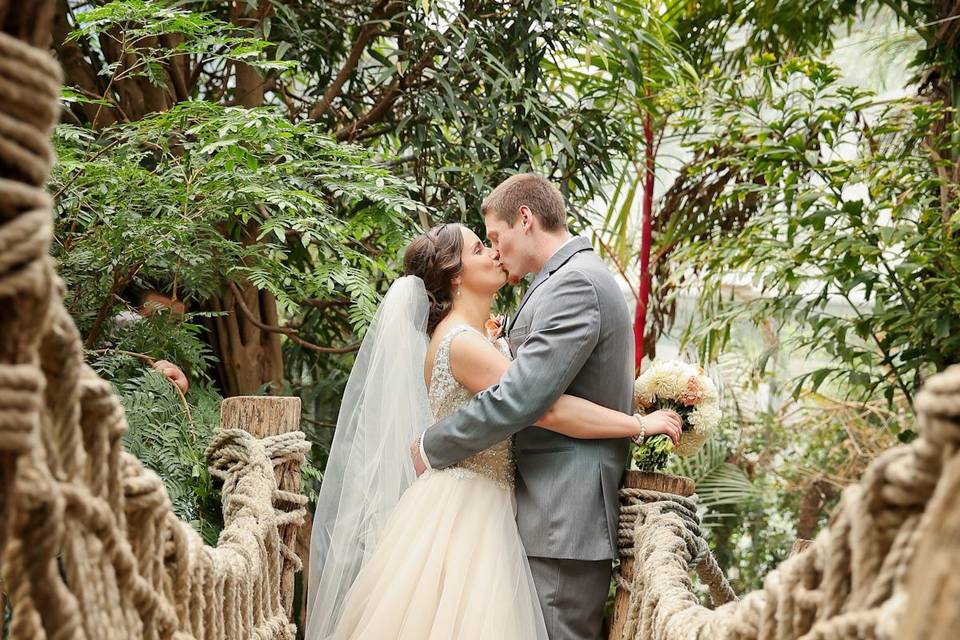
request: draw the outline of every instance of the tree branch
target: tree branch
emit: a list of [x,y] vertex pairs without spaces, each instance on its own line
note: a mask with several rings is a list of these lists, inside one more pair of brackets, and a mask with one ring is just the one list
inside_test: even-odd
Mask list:
[[336,306],[347,306],[351,302],[349,298],[321,299],[314,298],[303,301],[303,304],[307,305],[319,310],[324,310]]
[[297,344],[318,353],[329,354],[342,354],[357,351],[361,343],[356,343],[343,347],[326,347],[314,344],[299,337],[299,332],[293,328],[265,324],[256,318],[244,301],[242,292],[233,280],[227,282],[238,306],[248,321],[261,330],[286,336],[292,341]]
[[362,26],[359,33],[343,66],[325,92],[323,97],[319,103],[313,107],[309,113],[309,119],[317,120],[327,111],[347,80],[356,68],[364,51],[371,42],[382,33],[377,26],[378,22],[390,18],[398,12],[401,5],[397,3],[391,4],[389,0],[381,0],[373,9],[368,20]]
[[122,274],[114,271],[113,278],[113,282],[109,292],[100,307],[91,330],[86,339],[85,346],[88,349],[92,349],[100,333],[109,313],[114,296],[126,286],[133,278],[143,265],[142,260],[133,265],[126,273]]
[[394,105],[405,89],[409,88],[438,53],[440,44],[447,41],[455,29],[465,29],[468,15],[476,12],[476,8],[473,3],[469,4],[447,30],[430,44],[423,55],[409,68],[405,74],[399,71],[390,86],[373,108],[354,123],[342,126],[333,135],[338,142],[353,140],[355,136],[371,125],[383,119]]

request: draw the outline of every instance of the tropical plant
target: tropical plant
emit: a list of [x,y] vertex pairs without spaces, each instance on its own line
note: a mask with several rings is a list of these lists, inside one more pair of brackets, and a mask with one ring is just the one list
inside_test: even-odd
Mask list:
[[[101,3],[60,1],[53,46],[66,72],[65,121],[55,136],[60,161],[50,186],[57,197],[56,255],[68,287],[68,302],[95,364],[119,386],[142,377],[144,358],[172,360],[196,382],[222,394],[287,392],[304,398],[304,425],[317,445],[313,459],[321,466],[354,350],[381,292],[397,270],[400,250],[411,233],[438,218],[478,220],[478,200],[507,174],[532,167],[553,177],[576,206],[594,198],[621,154],[635,144],[630,121],[609,115],[611,85],[583,90],[545,70],[570,57],[599,19],[599,13],[552,2],[392,2],[291,4],[265,1],[225,4],[203,1],[130,0]],[[142,318],[142,297],[157,291],[187,308]]]
[[[325,299],[339,287],[354,298],[348,326],[358,330],[372,315],[377,293],[364,274],[385,272],[404,241],[403,229],[416,205],[406,197],[406,188],[361,148],[337,143],[310,126],[292,124],[274,108],[241,109],[197,101],[182,104],[127,125],[109,128],[96,133],[64,125],[57,130],[58,167],[50,184],[57,195],[58,244],[55,251],[68,284],[89,284],[90,272],[98,274],[95,287],[72,288],[76,311],[107,309],[94,318],[101,323],[117,303],[115,297],[128,283],[167,283],[176,299],[201,300],[216,291],[225,280],[249,280],[273,295],[287,315],[316,299]],[[100,325],[79,324],[90,347],[98,342]],[[107,270],[99,258],[110,256]],[[349,206],[349,216],[336,206]]]
[[[675,283],[694,281],[700,293],[701,315],[685,336],[698,344],[702,357],[713,359],[723,347],[733,319],[747,317],[757,322],[795,322],[803,329],[788,339],[800,354],[822,349],[832,357],[828,364],[802,373],[794,390],[817,389],[824,381],[843,376],[853,397],[863,401],[882,395],[892,404],[897,393],[909,400],[925,375],[960,359],[956,309],[960,309],[957,219],[943,206],[942,191],[950,186],[931,162],[930,149],[950,149],[953,127],[931,138],[930,127],[943,120],[944,107],[911,100],[881,103],[869,92],[841,84],[835,69],[823,63],[799,59],[747,79],[713,83],[714,88],[683,122],[688,146],[700,162],[688,172],[691,182],[715,181],[710,199],[691,194],[671,201],[685,213],[669,231],[677,241]],[[751,280],[760,289],[756,297],[738,300],[729,289],[735,276]]]
[[[54,45],[66,71],[68,116],[90,134],[88,160],[114,161],[111,126],[155,118],[155,135],[175,135],[176,130],[161,131],[172,120],[159,115],[171,110],[207,116],[186,103],[201,101],[228,109],[273,104],[271,125],[254,136],[254,147],[278,131],[280,112],[298,132],[364,146],[372,155],[353,157],[366,164],[374,163],[409,184],[421,209],[401,209],[402,217],[368,222],[373,226],[393,223],[401,235],[438,218],[478,221],[478,200],[509,173],[534,167],[554,179],[575,205],[591,201],[612,172],[617,157],[634,144],[628,120],[610,116],[605,87],[583,93],[543,70],[572,55],[573,49],[595,26],[596,14],[569,3],[508,1],[449,3],[375,1],[347,5],[337,2],[296,5],[265,0],[227,5],[201,0],[185,3],[160,0],[117,1],[95,6],[80,0],[60,1]],[[323,378],[330,354],[320,357],[292,337],[299,330],[321,345],[352,346],[371,298],[360,295],[361,311],[344,320],[342,311],[352,308],[354,291],[381,290],[390,269],[350,271],[355,263],[338,264],[336,246],[331,254],[312,261],[333,270],[334,293],[309,299],[314,311],[296,319],[283,316],[280,304],[304,301],[284,290],[283,277],[302,278],[241,265],[248,278],[208,279],[207,297],[195,300],[194,309],[217,315],[207,323],[212,349],[219,362],[216,382],[225,394],[250,393],[266,385],[275,391],[311,357],[320,369],[307,378]],[[260,246],[264,215],[279,216],[263,193],[251,193],[236,215],[246,226],[233,225],[233,243]],[[222,156],[233,154],[243,173],[256,178],[279,159],[267,160],[270,151],[207,138],[207,144],[224,144]],[[377,218],[364,202],[331,188],[323,200],[334,219]],[[397,259],[388,239],[356,238],[381,266]],[[311,239],[287,227],[287,240],[312,252]],[[183,281],[157,277],[152,286],[170,295]],[[188,195],[169,193],[173,202],[189,201]],[[310,166],[289,166],[309,177]],[[245,167],[253,155],[261,168]],[[216,134],[214,122],[201,133]],[[167,186],[186,188],[188,183],[174,182]],[[332,234],[331,246],[345,236]],[[296,360],[285,370],[285,357]]]
[[163,479],[175,513],[195,527],[209,544],[214,544],[223,525],[219,493],[208,471],[205,450],[219,422],[220,396],[207,385],[192,387],[190,405],[186,409],[172,384],[158,372],[146,370],[139,375],[126,378],[117,389],[127,420],[128,430],[123,439],[125,448]]
[[[644,355],[654,356],[656,336],[647,331],[647,311],[651,293],[650,265],[652,220],[654,216],[654,190],[662,141],[668,129],[676,97],[696,87],[698,72],[688,61],[686,53],[678,44],[679,36],[676,32],[676,7],[684,2],[649,2],[645,0],[625,0],[591,9],[597,27],[579,45],[574,59],[553,71],[559,78],[574,85],[581,93],[603,95],[610,114],[630,124],[635,143],[623,157],[617,171],[616,184],[603,215],[592,217],[591,233],[602,255],[612,261],[629,284],[636,278],[638,286],[630,286],[636,301],[634,325],[637,373]],[[641,215],[639,229],[634,229],[632,213],[639,196]],[[639,264],[636,276],[631,265],[636,253]],[[638,232],[639,243],[632,242]]]
[[748,505],[760,497],[759,490],[741,468],[729,462],[730,454],[726,445],[715,437],[707,440],[703,446],[693,457],[687,458],[677,456],[672,458],[668,472],[688,477],[694,480],[700,503],[706,510],[704,522],[709,525],[712,519],[725,517],[724,508]]

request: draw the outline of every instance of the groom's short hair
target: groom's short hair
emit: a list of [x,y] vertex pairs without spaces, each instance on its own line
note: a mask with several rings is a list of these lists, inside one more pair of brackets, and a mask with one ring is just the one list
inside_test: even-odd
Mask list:
[[530,173],[523,173],[511,176],[495,188],[483,201],[481,207],[481,214],[485,216],[491,212],[512,227],[516,222],[520,207],[526,205],[539,220],[545,231],[558,231],[566,226],[566,216],[564,199],[558,188],[541,175]]

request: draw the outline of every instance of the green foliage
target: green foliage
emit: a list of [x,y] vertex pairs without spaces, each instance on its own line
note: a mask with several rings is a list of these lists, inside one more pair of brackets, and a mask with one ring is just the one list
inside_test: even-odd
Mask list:
[[607,3],[593,10],[595,26],[578,51],[574,67],[556,72],[564,81],[574,83],[580,92],[601,94],[609,112],[629,123],[635,144],[617,168],[615,184],[602,216],[594,219],[591,231],[600,242],[602,255],[616,264],[625,273],[640,251],[633,215],[637,204],[643,197],[643,182],[646,176],[645,153],[650,153],[657,172],[659,150],[677,103],[697,88],[700,72],[691,62],[687,51],[679,44],[683,36],[677,32],[678,18],[676,6],[687,2],[652,3],[641,0],[629,0],[623,2]]
[[379,277],[394,273],[394,258],[407,237],[409,214],[415,210],[402,185],[360,148],[336,143],[309,123],[292,124],[278,110],[233,108],[192,101],[132,123],[96,133],[63,124],[57,131],[56,142],[60,161],[50,184],[57,192],[58,245],[54,249],[70,292],[68,303],[79,315],[81,330],[85,331],[99,308],[122,306],[114,297],[129,281],[147,288],[169,282],[180,298],[201,300],[221,291],[223,277],[245,279],[274,294],[283,309],[293,313],[302,302],[347,294],[357,302],[350,315],[351,325],[359,330],[373,314]]
[[[97,373],[106,378],[120,381],[115,387],[123,406],[128,426],[123,442],[126,449],[163,479],[176,515],[194,526],[208,544],[215,544],[223,524],[219,489],[209,472],[205,452],[219,424],[220,406],[223,399],[208,382],[192,383],[186,398],[187,406],[174,387],[163,375],[149,368],[140,360],[121,353],[114,353],[94,360]],[[302,467],[305,494],[311,499],[315,499],[320,474],[316,466],[308,460]]]
[[[163,86],[168,80],[163,66],[178,56],[191,55],[203,56],[206,64],[222,67],[234,62],[244,62],[262,70],[289,70],[295,65],[288,61],[266,59],[265,54],[270,42],[253,36],[252,30],[236,27],[206,14],[187,10],[174,3],[145,0],[122,0],[112,2],[76,13],[76,29],[67,36],[66,42],[85,40],[92,46],[99,48],[102,37],[114,43],[123,54],[122,58],[105,62],[99,72],[110,78],[111,84],[132,78],[143,77],[156,86]],[[110,104],[108,91],[104,96]]]
[[173,385],[160,373],[141,367],[141,374],[124,379],[116,388],[124,408],[129,429],[123,439],[124,447],[164,480],[175,513],[183,520],[191,523],[208,543],[214,544],[223,525],[219,494],[208,471],[204,450],[211,440],[219,421],[220,396],[206,385],[193,385],[189,394],[191,418],[186,415],[185,408]]
[[[433,218],[464,219],[479,225],[478,203],[500,181],[515,171],[534,169],[552,178],[576,205],[584,205],[603,188],[618,158],[635,144],[631,121],[609,111],[616,98],[610,85],[582,86],[571,76],[558,77],[553,71],[576,59],[586,40],[597,37],[602,12],[574,3],[541,0],[453,3],[410,1],[380,6],[377,36],[368,35],[372,6],[320,3],[308,13],[277,4],[270,37],[287,46],[285,55],[305,62],[299,84],[308,90],[297,106],[329,126],[339,139],[356,139],[398,157],[394,170],[418,184],[418,199],[429,207]],[[335,77],[346,72],[347,82],[324,110],[316,109]],[[357,43],[368,43],[355,65],[348,57]],[[371,104],[388,107],[386,111],[371,111]]]
[[[216,358],[206,331],[215,312],[164,313],[140,319],[138,292],[157,288],[197,309],[226,288],[226,281],[249,282],[275,296],[281,312],[307,341],[338,345],[361,333],[374,310],[384,283],[396,274],[398,253],[416,226],[417,205],[408,197],[409,190],[372,151],[336,141],[314,122],[297,122],[275,107],[245,109],[197,99],[173,105],[134,121],[99,129],[61,124],[54,137],[59,160],[51,181],[57,207],[55,256],[67,285],[67,305],[90,346],[91,363],[120,389],[132,424],[127,446],[165,479],[177,512],[213,540],[219,527],[216,494],[210,492],[202,452],[216,419],[217,397],[209,381]],[[182,96],[181,87],[167,86],[181,61],[194,60],[197,76],[221,84],[239,60],[265,73],[287,73],[294,65],[267,59],[269,44],[249,31],[177,3],[132,1],[80,8],[70,15],[78,28],[66,42],[83,46],[95,73],[104,77],[100,99],[87,90],[65,89],[66,104],[122,111],[132,82],[142,81]],[[185,371],[193,384],[187,399],[211,410],[194,408],[194,422],[184,423],[183,409],[170,384],[144,374],[145,358],[171,360]],[[189,88],[193,97],[218,96],[203,82]],[[304,470],[308,493],[314,490],[319,473],[308,465]],[[322,357],[322,366],[343,372],[339,359]],[[324,399],[336,408],[337,386]],[[310,407],[326,414],[328,407]]]
[[632,454],[632,459],[637,469],[646,472],[660,472],[664,470],[670,460],[670,455],[673,451],[673,446],[669,437],[662,435],[648,437],[643,444],[634,448]]
[[[695,272],[701,293],[701,318],[688,327],[686,338],[697,343],[703,357],[716,358],[727,342],[731,324],[742,317],[761,325],[771,319],[801,328],[789,341],[801,354],[823,350],[831,357],[826,365],[804,372],[794,390],[817,389],[827,380],[844,380],[851,396],[861,400],[882,396],[892,403],[897,392],[909,399],[925,375],[960,359],[960,300],[957,219],[948,219],[940,188],[946,185],[937,170],[937,152],[949,157],[953,124],[940,136],[930,130],[950,112],[944,108],[908,100],[880,103],[868,92],[840,84],[836,70],[820,62],[797,59],[775,71],[713,83],[714,90],[682,122],[688,146],[701,161],[691,169],[702,181],[719,180],[713,198],[687,201],[686,225],[677,229],[677,282]],[[730,294],[735,274],[750,276],[760,295],[745,300]]]
[[853,18],[863,16],[888,2],[866,2],[851,0],[765,0],[758,2],[751,0],[702,0],[696,3],[678,1],[670,3],[669,13],[676,22],[681,45],[689,54],[699,68],[708,69],[716,65],[729,72],[741,70],[752,65],[754,56],[766,54],[777,59],[800,55],[815,54],[829,49],[841,25],[851,25]]
[[688,477],[694,480],[700,503],[707,511],[704,523],[709,525],[713,519],[728,516],[723,510],[733,507],[747,507],[759,500],[762,494],[741,468],[728,461],[730,454],[728,446],[722,442],[717,435],[708,439],[697,453],[689,458],[673,457],[667,472],[677,475]]

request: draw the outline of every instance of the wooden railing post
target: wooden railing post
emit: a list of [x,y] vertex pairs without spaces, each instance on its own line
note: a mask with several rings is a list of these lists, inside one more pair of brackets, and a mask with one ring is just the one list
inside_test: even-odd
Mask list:
[[[695,484],[690,478],[657,473],[649,473],[633,470],[627,470],[621,487],[632,489],[645,489],[689,497],[695,492]],[[618,586],[616,590],[608,640],[627,640],[623,635],[631,596],[630,591]],[[629,583],[633,581],[634,571],[634,559],[630,556],[621,556],[619,569],[621,577]]]
[[[298,430],[301,412],[301,401],[299,397],[253,396],[238,396],[224,399],[221,406],[220,428],[241,428],[259,439]],[[278,489],[299,494],[301,486],[301,470],[299,461],[289,461],[274,468]],[[295,570],[294,562],[285,558],[281,578],[281,597],[288,619],[292,616]],[[296,550],[296,542],[299,526],[292,524],[282,526],[280,533],[281,542],[292,550]],[[274,505],[278,508],[290,511],[301,506],[281,504]]]

